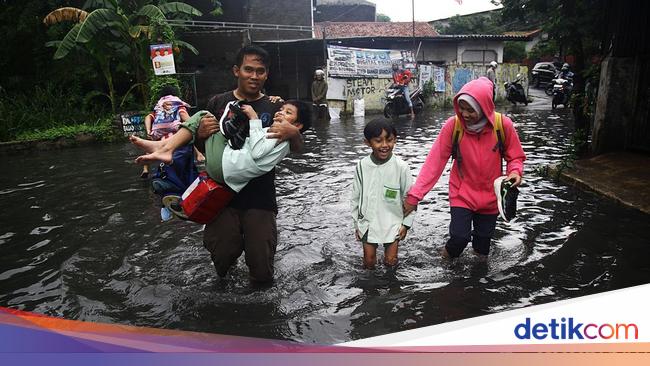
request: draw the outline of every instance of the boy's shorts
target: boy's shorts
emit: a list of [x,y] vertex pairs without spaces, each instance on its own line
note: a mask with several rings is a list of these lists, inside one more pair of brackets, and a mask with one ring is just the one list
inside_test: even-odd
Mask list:
[[[368,243],[367,240],[368,236],[368,232],[366,232],[361,239],[362,243],[364,244],[368,244],[373,246],[377,249],[378,245],[377,243]],[[389,246],[395,242],[390,242],[388,243],[383,243],[383,244],[385,248]]]

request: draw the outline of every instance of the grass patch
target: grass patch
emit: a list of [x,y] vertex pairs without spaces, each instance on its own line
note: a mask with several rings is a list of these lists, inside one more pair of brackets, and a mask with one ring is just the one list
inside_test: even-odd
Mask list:
[[98,120],[94,125],[88,123],[54,127],[42,130],[38,130],[23,132],[16,136],[16,141],[54,141],[63,138],[73,139],[80,135],[91,135],[95,137],[97,141],[104,142],[112,142],[118,140],[121,136],[111,124],[111,118],[106,118]]

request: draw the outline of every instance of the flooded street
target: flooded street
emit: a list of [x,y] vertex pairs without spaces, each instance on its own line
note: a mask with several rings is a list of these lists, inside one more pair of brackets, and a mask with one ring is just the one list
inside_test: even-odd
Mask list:
[[[267,288],[251,288],[243,258],[225,280],[218,280],[207,251],[202,246],[202,226],[177,220],[160,224],[158,200],[138,177],[140,168],[132,163],[137,151],[127,143],[1,157],[0,198],[5,209],[0,210],[0,306],[81,320],[331,344],[601,292],[650,282],[648,216],[536,175],[534,168],[561,160],[572,130],[569,109],[551,111],[550,103],[541,101],[526,107],[498,107],[514,118],[527,158],[517,220],[509,224],[499,220],[488,264],[479,262],[468,249],[455,264],[446,263],[438,254],[448,235],[449,211],[447,197],[449,168],[421,204],[413,226],[400,248],[400,263],[396,270],[365,271],[361,267],[362,247],[354,239],[349,203],[354,164],[370,152],[363,142],[363,123],[379,116],[318,123],[305,135],[306,153],[285,158],[277,172],[279,240],[274,284]],[[409,163],[415,177],[444,121],[452,111],[426,111],[412,122],[404,119],[395,122],[399,135],[395,153]]]

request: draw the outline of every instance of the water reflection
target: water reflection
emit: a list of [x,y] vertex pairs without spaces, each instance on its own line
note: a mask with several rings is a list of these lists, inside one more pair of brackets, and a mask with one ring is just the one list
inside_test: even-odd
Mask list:
[[[354,239],[348,204],[354,163],[369,152],[363,141],[363,122],[351,120],[316,124],[306,138],[306,153],[286,158],[277,171],[279,243],[276,259],[276,281],[268,288],[250,288],[243,259],[225,280],[218,280],[206,251],[201,247],[202,227],[184,222],[160,223],[155,198],[137,176],[140,170],[131,163],[136,152],[128,143],[30,154],[19,157],[3,157],[0,166],[6,173],[0,184],[0,195],[5,207],[0,213],[0,305],[75,319],[324,343],[341,342],[650,282],[649,235],[644,228],[648,217],[530,174],[534,167],[560,159],[569,137],[568,112],[527,109],[511,109],[528,158],[525,181],[520,198],[520,218],[509,225],[499,221],[489,263],[481,263],[468,251],[454,264],[443,261],[437,253],[447,238],[449,216],[447,198],[448,169],[421,205],[413,227],[400,249],[400,263],[396,271],[379,268],[372,272],[361,270],[362,247]],[[416,175],[449,110],[420,116],[416,121],[397,120],[399,139],[395,152],[408,162]]]

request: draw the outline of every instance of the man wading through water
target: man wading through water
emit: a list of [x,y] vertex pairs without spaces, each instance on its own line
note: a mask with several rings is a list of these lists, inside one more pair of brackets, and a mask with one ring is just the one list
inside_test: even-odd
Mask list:
[[[263,283],[273,281],[274,259],[277,243],[277,227],[276,223],[277,205],[275,187],[275,168],[267,173],[250,181],[232,200],[216,218],[205,227],[203,240],[205,248],[209,251],[218,275],[224,277],[243,252],[252,282]],[[270,127],[267,138],[276,138],[282,141],[289,141],[292,152],[300,151],[303,146],[302,136],[299,128],[287,122],[273,121],[273,117],[280,107],[280,103],[274,103],[261,91],[268,77],[269,55],[264,49],[256,46],[246,46],[238,52],[236,62],[232,69],[238,85],[235,90],[214,96],[208,103],[208,110],[214,115],[202,117],[198,132],[197,146],[201,151],[205,151],[205,140],[211,135],[219,131],[219,123],[214,116],[222,116],[226,103],[236,100],[242,100],[256,111],[264,127]]]

